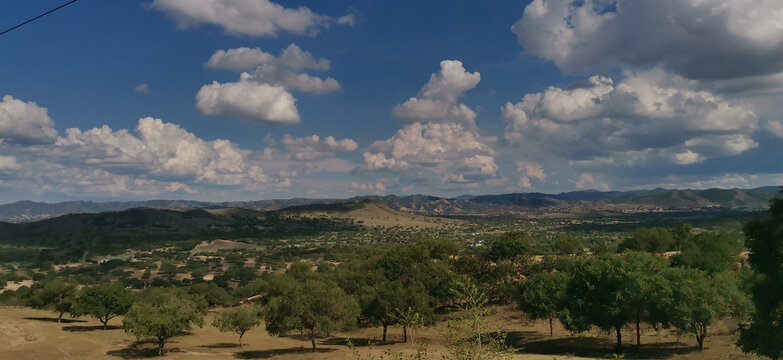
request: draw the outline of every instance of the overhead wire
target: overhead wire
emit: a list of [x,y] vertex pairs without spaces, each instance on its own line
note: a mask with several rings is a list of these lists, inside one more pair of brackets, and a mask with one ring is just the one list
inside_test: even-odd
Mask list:
[[7,33],[23,26],[34,21],[54,12],[74,3],[79,0],[72,0],[57,7],[39,15],[25,21],[19,24],[7,29],[0,32],[0,36],[1,36]]

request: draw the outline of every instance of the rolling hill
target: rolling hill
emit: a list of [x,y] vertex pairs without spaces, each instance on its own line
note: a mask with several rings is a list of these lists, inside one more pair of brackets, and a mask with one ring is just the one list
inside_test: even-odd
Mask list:
[[232,202],[205,202],[181,200],[159,200],[124,202],[106,202],[76,201],[57,203],[45,203],[26,201],[0,205],[0,221],[11,222],[27,222],[76,213],[95,213],[142,208],[177,210],[205,209],[211,211],[230,209],[242,209],[258,211],[278,210],[294,206],[337,205],[371,200],[397,211],[425,215],[476,215],[554,209],[561,211],[609,210],[650,210],[657,209],[672,210],[725,209],[742,211],[759,210],[765,208],[769,199],[780,195],[779,188],[771,186],[749,189],[667,190],[662,188],[646,190],[601,192],[593,190],[566,192],[557,194],[535,193],[517,193],[493,195],[465,195],[452,198],[444,198],[427,195],[388,196],[362,196],[345,199],[309,199],[303,198]]

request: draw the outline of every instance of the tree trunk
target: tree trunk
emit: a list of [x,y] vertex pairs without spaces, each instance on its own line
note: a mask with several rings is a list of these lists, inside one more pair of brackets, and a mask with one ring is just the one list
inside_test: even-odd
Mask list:
[[403,326],[403,342],[406,343],[407,343],[407,326]]
[[551,316],[549,319],[550,336],[551,338],[553,335],[553,319]]
[[103,330],[105,330],[107,329],[107,325],[109,320],[109,313],[108,313],[100,320],[103,324]]
[[62,312],[59,312],[58,321],[58,323],[61,323],[63,315],[64,315],[64,311],[60,311]]
[[166,339],[158,338],[158,354],[159,356],[163,356],[164,352],[164,348],[165,340]]
[[698,328],[696,336],[699,350],[703,352],[703,344],[707,334],[707,326],[705,325],[700,325]]
[[618,352],[620,352],[622,349],[622,337],[621,330],[622,326],[616,326],[616,334],[617,342],[616,347]]
[[315,338],[311,338],[312,350],[313,353],[317,352],[316,351],[316,343]]
[[640,338],[640,318],[639,314],[637,314],[636,319],[636,334],[637,346],[639,346],[641,345]]
[[384,344],[387,340],[387,330],[388,326],[387,324],[383,324],[383,335],[382,337]]
[[243,346],[242,342],[242,338],[244,334],[245,333],[241,333],[239,336],[239,345],[241,349]]

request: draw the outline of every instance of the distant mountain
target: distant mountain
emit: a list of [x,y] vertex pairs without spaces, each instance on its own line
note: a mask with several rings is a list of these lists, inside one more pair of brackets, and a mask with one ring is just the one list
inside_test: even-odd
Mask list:
[[355,203],[370,199],[397,211],[430,215],[450,215],[495,214],[525,211],[542,211],[556,208],[560,211],[611,210],[676,210],[720,208],[743,211],[765,209],[769,199],[780,195],[778,187],[770,186],[751,189],[672,190],[659,188],[650,190],[616,191],[604,192],[593,190],[566,192],[557,194],[535,193],[517,193],[493,195],[465,195],[454,198],[442,198],[428,195],[386,196],[362,196],[345,199],[311,199],[303,198],[229,202],[206,202],[179,200],[159,200],[124,202],[106,202],[74,201],[58,203],[45,203],[26,201],[0,205],[0,221],[11,222],[27,222],[76,213],[96,213],[141,208],[177,210],[238,208],[262,211],[276,210],[298,205]]

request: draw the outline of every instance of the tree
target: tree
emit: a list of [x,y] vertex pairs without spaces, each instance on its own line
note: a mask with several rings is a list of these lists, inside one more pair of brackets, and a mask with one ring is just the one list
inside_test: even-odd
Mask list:
[[657,276],[665,267],[666,261],[653,255],[633,252],[620,255],[604,255],[583,260],[575,266],[566,291],[566,307],[568,311],[560,318],[567,329],[573,331],[586,331],[593,325],[605,331],[616,330],[617,350],[622,349],[622,327],[633,320],[637,325],[637,342],[639,342],[639,324],[643,319],[652,321],[660,312],[656,307],[661,295],[667,292],[664,280]]
[[404,290],[401,282],[397,281],[392,282],[388,281],[382,281],[377,283],[369,290],[370,294],[363,303],[363,313],[372,323],[381,325],[383,329],[382,339],[383,343],[387,341],[387,334],[388,326],[396,324],[398,319],[395,315],[395,309],[402,308],[404,301]]
[[553,336],[553,320],[561,315],[564,310],[566,291],[570,275],[560,272],[546,272],[533,275],[520,283],[518,303],[519,309],[528,314],[531,319],[545,319],[549,321],[550,335]]
[[767,218],[754,220],[745,225],[746,243],[750,250],[749,262],[760,278],[753,288],[752,293],[752,299],[755,309],[750,326],[742,326],[738,343],[745,352],[750,352],[776,359],[783,358],[783,301],[783,246],[783,199],[772,199],[770,203],[769,215]]
[[246,332],[258,326],[261,322],[260,311],[256,308],[248,306],[242,306],[225,310],[215,317],[212,326],[223,332],[231,332],[239,335],[239,344],[242,348],[242,338]]
[[29,306],[38,309],[52,310],[58,313],[58,322],[60,322],[65,312],[70,312],[78,288],[76,283],[72,281],[64,279],[52,279],[32,288],[30,293],[24,302]]
[[741,316],[749,307],[749,302],[745,294],[741,291],[736,274],[728,272],[721,273],[710,276],[702,270],[674,268],[665,273],[672,287],[673,295],[671,305],[667,313],[668,318],[666,324],[695,335],[699,350],[703,350],[705,339],[708,333],[708,327],[718,320],[730,316]]
[[743,249],[743,243],[742,238],[735,234],[726,232],[706,232],[691,237],[688,241],[683,243],[681,253],[675,257],[674,261],[677,265],[705,270],[710,273],[713,273],[728,270],[738,261],[739,254]]
[[574,255],[580,253],[583,249],[583,245],[580,239],[570,235],[561,235],[555,240],[554,245],[555,250],[559,253],[565,255]]
[[346,294],[342,289],[326,282],[317,280],[308,280],[288,289],[282,295],[271,298],[266,308],[265,319],[267,331],[272,335],[283,336],[295,331],[305,336],[312,342],[312,352],[316,351],[316,339],[330,336],[336,331],[347,331],[355,328],[360,312],[359,305],[353,297]]
[[527,234],[523,231],[510,231],[503,234],[498,238],[490,242],[488,255],[490,260],[497,262],[503,260],[513,260],[518,257],[528,255],[532,248]]
[[657,256],[638,252],[631,252],[624,255],[624,265],[627,275],[620,294],[626,302],[627,309],[632,316],[635,327],[637,347],[641,345],[641,322],[644,321],[648,323],[655,324],[664,320],[672,294],[672,290],[669,282],[663,275],[670,265],[667,261]]
[[662,227],[646,228],[643,227],[636,230],[631,237],[624,240],[618,245],[618,252],[622,252],[627,250],[632,251],[640,251],[652,253],[660,253],[671,250],[675,247],[675,240],[670,231]]
[[675,250],[681,250],[681,246],[689,240],[693,235],[693,228],[691,224],[687,223],[680,223],[678,226],[671,230],[672,235],[675,241]]
[[490,329],[487,317],[492,314],[492,309],[487,308],[488,298],[474,283],[459,281],[452,290],[452,310],[456,312],[456,316],[452,319],[448,320],[446,328],[441,332],[447,352],[442,358],[446,360],[476,360],[509,359],[513,356],[514,350],[505,344],[506,335],[495,329]]
[[165,343],[172,337],[181,335],[192,330],[193,325],[203,326],[203,313],[204,309],[199,306],[197,302],[177,292],[161,291],[146,299],[137,302],[132,306],[123,320],[123,327],[126,333],[133,334],[138,340],[155,337],[158,347],[158,355],[163,355]]
[[77,295],[71,310],[72,314],[76,316],[87,315],[98,319],[103,325],[103,329],[107,328],[108,321],[117,316],[126,314],[132,304],[133,300],[131,292],[123,287],[119,282],[101,284],[83,288]]

